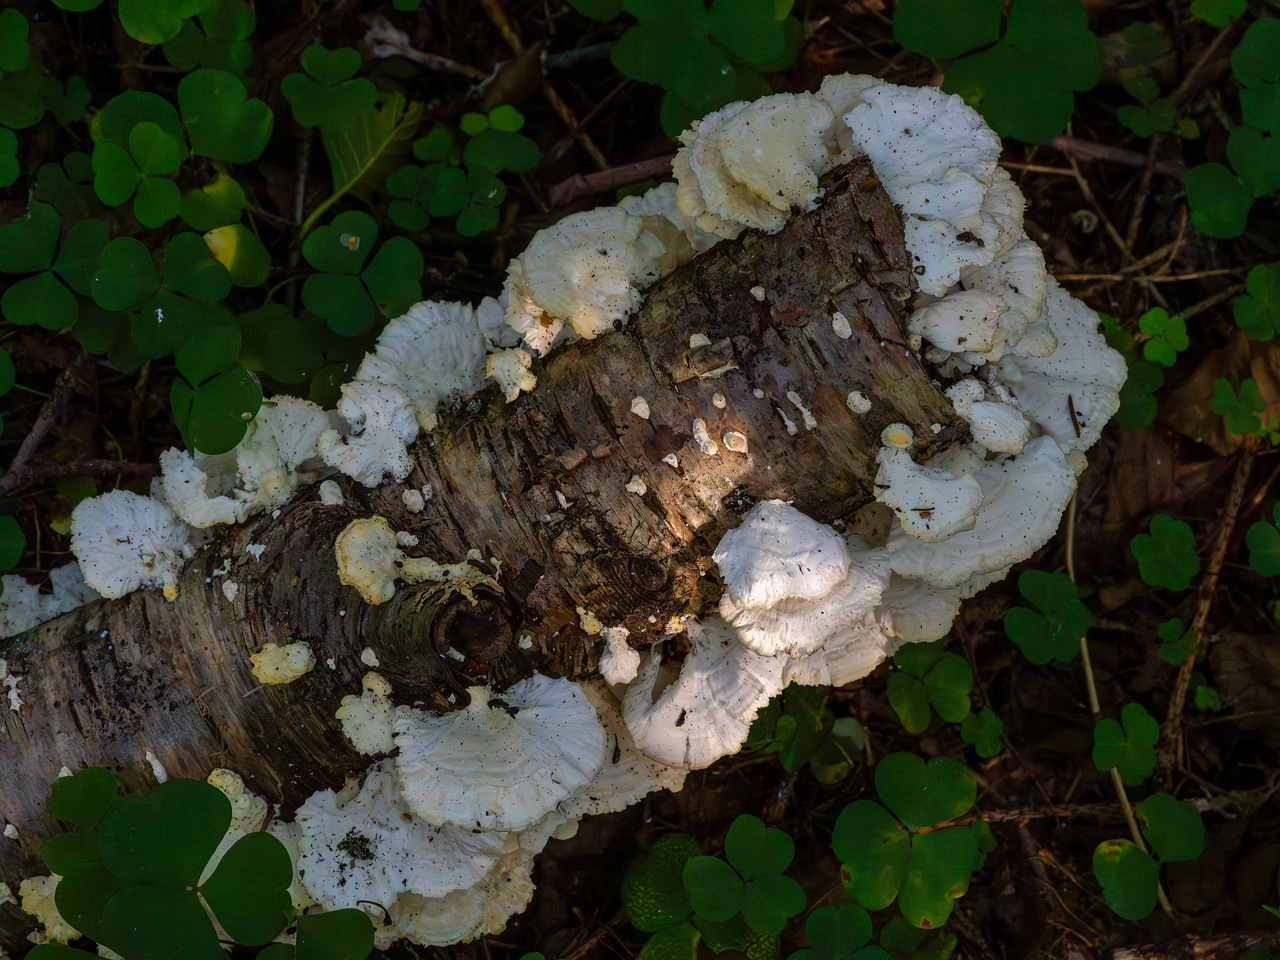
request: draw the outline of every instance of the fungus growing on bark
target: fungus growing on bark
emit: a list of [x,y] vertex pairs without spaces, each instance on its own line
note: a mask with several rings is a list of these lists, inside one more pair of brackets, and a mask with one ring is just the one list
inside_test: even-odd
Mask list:
[[538,821],[593,778],[604,763],[605,735],[597,716],[576,683],[535,675],[508,688],[492,706],[490,693],[484,687],[469,687],[470,706],[436,718],[408,708],[397,708],[394,724],[395,742],[399,750],[399,775],[408,807],[426,822],[482,830],[521,830]]
[[384,603],[394,595],[396,578],[410,583],[430,582],[452,582],[462,593],[469,593],[470,585],[491,580],[489,576],[467,562],[440,564],[430,558],[415,558],[407,556],[400,547],[396,534],[384,518],[376,516],[354,520],[348,524],[334,544],[340,582],[357,588],[365,602],[374,605]]
[[167,600],[176,595],[176,584],[183,562],[183,549],[189,537],[188,527],[177,518],[170,509],[156,500],[118,489],[80,502],[72,513],[71,549],[79,562],[85,583],[107,598],[115,599],[144,586],[163,587]]
[[362,692],[360,696],[346,695],[334,717],[340,721],[343,732],[358,752],[365,755],[384,754],[392,752],[394,745],[392,730],[395,708],[389,699],[392,689],[390,682],[380,674],[370,671],[362,679]]
[[260,651],[251,655],[249,659],[254,677],[261,683],[271,685],[292,683],[314,668],[316,661],[315,655],[309,644],[300,642],[289,643],[282,646],[268,641]]

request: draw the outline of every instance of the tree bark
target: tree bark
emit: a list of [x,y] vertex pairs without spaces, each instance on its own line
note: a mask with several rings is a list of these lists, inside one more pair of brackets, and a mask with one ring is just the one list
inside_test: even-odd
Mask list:
[[[62,829],[44,813],[44,799],[61,766],[112,765],[127,789],[149,783],[148,751],[174,776],[205,776],[216,765],[236,770],[253,790],[288,809],[368,765],[346,743],[332,716],[343,694],[359,693],[363,648],[371,647],[400,700],[445,710],[464,702],[468,683],[508,681],[533,671],[581,677],[595,668],[597,640],[579,627],[583,608],[607,626],[625,625],[638,647],[660,640],[673,617],[699,612],[720,593],[709,553],[755,499],[782,498],[824,522],[848,515],[871,498],[879,430],[897,420],[914,428],[920,457],[963,438],[966,430],[905,340],[902,313],[911,286],[900,218],[865,162],[828,177],[825,202],[772,237],[751,233],[715,248],[650,288],[641,312],[623,330],[558,350],[540,367],[538,389],[508,406],[495,388],[476,396],[415,446],[416,467],[406,482],[369,489],[344,483],[344,505],[321,506],[313,491],[204,547],[184,571],[173,603],[151,590],[87,606],[0,645],[11,671],[21,674],[22,710],[5,713],[0,749],[0,801],[19,838],[0,841],[0,877],[16,890],[20,877],[46,872],[37,854],[45,836]],[[475,550],[501,589],[481,587],[470,600],[433,584],[402,588],[384,605],[371,607],[338,581],[333,542],[350,520],[375,513],[420,539],[410,553],[453,563]],[[267,642],[307,641],[317,655],[317,668],[288,686],[259,686],[247,658]],[[10,904],[0,909],[0,943],[21,948],[30,921]],[[425,511],[409,514],[400,494],[431,484]],[[694,438],[694,421],[701,418],[718,451],[709,456]],[[853,389],[872,399],[872,411],[858,416],[845,403]],[[723,436],[732,429],[747,437],[746,453],[731,451]],[[835,310],[847,317],[853,334],[843,340],[832,329]],[[635,396],[647,400],[648,419],[631,412]],[[633,474],[644,480],[643,494],[626,489]]]

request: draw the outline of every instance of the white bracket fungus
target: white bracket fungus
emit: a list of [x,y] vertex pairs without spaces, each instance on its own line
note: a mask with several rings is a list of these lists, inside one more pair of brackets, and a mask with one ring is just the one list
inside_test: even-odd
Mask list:
[[182,549],[188,540],[189,530],[167,507],[156,500],[126,491],[116,490],[79,502],[72,514],[71,549],[78,560],[86,583],[104,597],[115,599],[144,586],[163,587],[167,599],[172,599],[176,592],[176,582],[183,563]]
[[480,686],[468,689],[472,701],[466,709],[433,718],[407,708],[398,708],[394,725],[400,773],[406,803],[415,815],[435,825],[451,824],[471,830],[519,830],[534,824],[594,777],[605,761],[605,735],[594,710],[574,682],[535,676],[503,691],[501,704],[490,705],[490,693]]
[[430,558],[414,558],[406,556],[400,548],[396,534],[384,518],[374,516],[355,520],[346,526],[337,539],[335,546],[339,577],[342,583],[357,588],[365,602],[374,605],[384,603],[394,595],[396,578],[402,579],[409,583],[433,582],[444,583],[468,596],[472,585],[492,581],[492,577],[468,563],[440,564]]
[[392,725],[395,709],[389,698],[392,690],[390,682],[380,674],[370,671],[362,678],[362,693],[359,697],[352,695],[345,696],[334,716],[340,721],[343,732],[359,753],[369,755],[390,753],[394,748],[392,736]]
[[639,668],[641,656],[627,641],[629,630],[625,627],[604,627],[600,632],[606,646],[599,662],[600,673],[608,684],[625,684],[634,680]]

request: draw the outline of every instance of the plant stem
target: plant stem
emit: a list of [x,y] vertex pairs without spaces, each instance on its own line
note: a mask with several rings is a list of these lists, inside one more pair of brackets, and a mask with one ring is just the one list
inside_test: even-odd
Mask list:
[[[1123,781],[1117,768],[1113,766],[1110,770],[1112,783],[1134,842],[1143,852],[1150,853],[1134,815]],[[1092,716],[1097,723],[1101,711],[1086,632],[1081,638],[1080,643],[1083,671]],[[1073,494],[1068,510],[1066,553],[1067,573],[1074,585],[1076,581],[1074,563],[1074,532],[1076,520],[1078,496]],[[1161,883],[1157,880],[1157,895],[1160,906],[1169,916],[1173,917],[1173,910]]]

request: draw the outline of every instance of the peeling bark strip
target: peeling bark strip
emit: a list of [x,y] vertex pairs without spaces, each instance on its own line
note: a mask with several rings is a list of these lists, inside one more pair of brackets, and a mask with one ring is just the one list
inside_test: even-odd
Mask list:
[[[311,793],[367,766],[347,745],[332,716],[343,695],[360,693],[361,649],[371,646],[400,698],[446,709],[474,680],[504,682],[532,669],[575,677],[594,665],[596,641],[578,627],[581,606],[607,626],[625,624],[639,644],[657,640],[672,617],[696,611],[720,589],[708,572],[713,545],[755,499],[783,498],[822,521],[846,515],[871,498],[879,431],[892,421],[909,423],[927,453],[964,437],[965,429],[906,343],[901,326],[909,281],[900,219],[864,162],[827,178],[828,201],[772,237],[753,234],[719,245],[650,289],[643,309],[624,330],[557,351],[540,371],[537,391],[509,406],[490,388],[417,445],[417,468],[405,484],[345,489],[345,504],[323,507],[312,492],[205,549],[184,572],[174,604],[149,591],[83,608],[0,646],[13,671],[22,674],[22,713],[5,712],[0,752],[0,813],[19,828],[19,840],[0,843],[0,879],[14,887],[21,876],[45,872],[37,853],[44,836],[59,829],[43,815],[48,786],[62,766],[116,765],[127,788],[142,786],[150,750],[173,776],[205,776],[214,765],[234,769],[250,789],[290,809]],[[441,585],[404,586],[388,604],[371,608],[337,580],[333,541],[348,521],[376,512],[420,539],[411,553],[454,562],[476,549],[504,592],[479,590],[475,606]],[[250,673],[247,657],[265,642],[311,642],[318,666],[288,687],[260,687]],[[22,947],[29,920],[8,904],[0,909],[0,943]],[[422,513],[406,513],[401,493],[431,483],[433,494]],[[870,412],[855,416],[844,399],[855,389],[873,400]],[[849,319],[853,336],[843,339],[831,328],[835,310]],[[709,456],[693,435],[699,418],[717,451]],[[747,437],[745,454],[723,439],[732,430]],[[646,398],[648,419],[631,412],[635,397]],[[633,473],[644,479],[644,494],[625,489]],[[240,585],[229,601],[221,586],[229,579]],[[263,544],[260,560],[245,552],[249,544]]]

